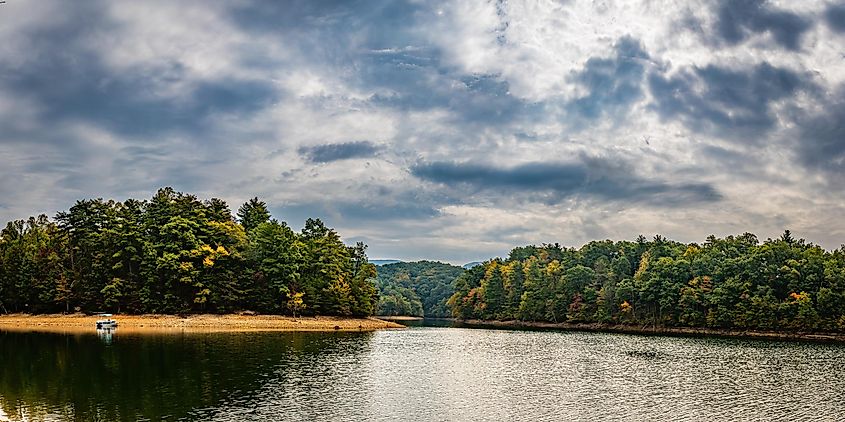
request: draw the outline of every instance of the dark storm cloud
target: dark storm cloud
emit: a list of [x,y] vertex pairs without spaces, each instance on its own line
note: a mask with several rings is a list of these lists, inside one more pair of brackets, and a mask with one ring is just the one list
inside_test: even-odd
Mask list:
[[386,222],[399,223],[403,221],[421,221],[439,216],[441,212],[437,209],[442,204],[443,198],[435,198],[422,192],[397,191],[390,188],[370,190],[362,194],[362,200],[344,200],[334,199],[322,201],[312,201],[282,206],[272,210],[274,216],[288,222],[293,227],[300,225],[308,218],[320,218],[329,225],[335,225],[343,223],[347,225],[366,224],[381,224]]
[[626,36],[618,40],[614,47],[615,55],[611,58],[590,58],[586,63],[582,71],[574,75],[573,80],[587,89],[589,94],[574,100],[567,106],[569,110],[584,118],[594,120],[615,112],[617,118],[627,113],[629,105],[643,97],[642,86],[645,70],[645,63],[649,60],[649,56],[638,40]]
[[618,200],[644,202],[665,206],[719,200],[721,196],[714,187],[703,183],[691,183],[675,184],[643,178],[634,173],[628,165],[594,157],[582,157],[581,162],[569,163],[535,162],[504,168],[469,162],[444,162],[419,163],[411,168],[411,173],[421,179],[459,189],[465,189],[469,194],[483,191],[504,194],[537,194],[548,202],[555,203],[574,196],[592,197],[612,201]]
[[329,144],[307,147],[300,147],[298,151],[300,155],[315,163],[324,163],[354,158],[366,158],[375,156],[376,153],[380,151],[380,147],[368,141],[351,142],[334,144]]
[[775,8],[765,0],[721,0],[718,5],[716,11],[716,21],[714,27],[714,35],[718,38],[718,42],[730,45],[737,45],[747,40],[754,33],[769,33],[777,44],[787,49],[795,51],[801,49],[801,41],[804,34],[812,26],[812,22],[808,19],[792,12]]
[[654,101],[652,108],[664,119],[678,119],[693,130],[704,131],[731,138],[741,138],[751,141],[762,137],[778,123],[772,111],[772,103],[791,97],[801,90],[814,88],[807,76],[785,69],[762,63],[752,68],[739,70],[713,65],[700,68],[684,69],[669,77],[656,72],[649,75],[649,85]]
[[823,172],[827,180],[834,181],[839,186],[845,179],[845,85],[838,90],[837,95],[826,103],[821,113],[814,115],[808,115],[798,119],[797,124],[799,134],[793,146],[805,167]]
[[824,13],[824,17],[828,27],[837,32],[841,33],[845,33],[845,4],[834,4],[828,6]]
[[148,69],[129,69],[117,72],[106,65],[101,51],[96,50],[89,40],[96,40],[101,32],[114,31],[118,25],[102,14],[102,7],[89,7],[97,3],[83,3],[67,10],[75,17],[45,26],[29,28],[26,38],[28,42],[26,55],[20,62],[0,61],[0,88],[35,104],[42,120],[54,123],[73,120],[83,121],[125,135],[140,136],[172,131],[202,132],[209,124],[204,120],[214,113],[250,113],[262,108],[277,99],[276,90],[267,82],[235,79],[191,81],[187,84],[188,92],[173,99],[168,88],[188,79],[184,68],[180,63],[160,62]]
[[92,123],[125,135],[150,135],[163,132],[178,131],[202,132],[206,124],[205,119],[214,113],[249,113],[264,107],[276,98],[273,86],[263,82],[238,80],[202,81],[188,92],[188,98],[175,99],[154,94],[156,74],[135,72],[117,74],[107,69],[98,59],[85,52],[68,52],[57,56],[39,55],[37,59],[5,79],[7,89],[38,104],[44,120],[57,121],[73,119]]
[[381,204],[370,200],[359,202],[343,201],[310,203],[288,206],[280,208],[280,214],[292,224],[304,222],[308,218],[320,218],[328,223],[337,222],[344,220],[348,222],[363,221],[371,221],[382,222],[386,221],[427,219],[440,214],[431,204],[410,202],[404,203],[385,203]]

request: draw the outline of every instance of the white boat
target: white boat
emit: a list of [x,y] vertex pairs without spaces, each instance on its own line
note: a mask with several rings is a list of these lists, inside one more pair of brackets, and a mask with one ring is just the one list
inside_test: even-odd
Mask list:
[[109,314],[98,314],[97,316],[106,318],[104,319],[100,319],[96,321],[96,329],[112,329],[117,328],[118,324],[116,320],[109,318],[113,315]]
[[110,319],[107,319],[103,320],[97,320],[96,323],[96,328],[99,329],[105,329],[116,328],[118,324],[116,320]]

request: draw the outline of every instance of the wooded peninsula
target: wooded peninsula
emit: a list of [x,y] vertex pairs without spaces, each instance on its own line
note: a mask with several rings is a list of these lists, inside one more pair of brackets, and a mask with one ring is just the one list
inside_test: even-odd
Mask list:
[[378,267],[368,262],[365,245],[345,246],[337,232],[325,226],[319,219],[308,219],[300,233],[271,217],[265,203],[255,198],[240,206],[235,216],[222,199],[202,199],[164,187],[148,200],[82,200],[52,220],[45,215],[9,222],[0,234],[0,313],[110,312],[176,314],[252,312],[274,315],[325,315],[338,316],[401,315],[534,324],[589,324],[676,329],[690,328],[787,332],[845,332],[845,247],[829,252],[786,231],[780,238],[761,241],[751,233],[723,238],[709,237],[701,244],[675,242],[659,236],[628,241],[593,241],[577,249],[554,244],[516,247],[506,259],[496,258],[469,269],[431,261],[393,263]]
[[346,246],[335,231],[327,227],[318,219],[308,219],[298,234],[285,223],[272,219],[265,203],[255,198],[239,207],[235,220],[226,202],[216,198],[200,201],[196,196],[162,188],[147,202],[131,199],[121,202],[99,199],[79,201],[66,212],[60,212],[52,222],[46,215],[10,222],[0,234],[0,312],[48,313],[73,311],[172,314],[201,313],[225,313],[248,310],[266,314],[367,316],[373,314],[377,301],[377,292],[371,280],[376,276],[376,267],[368,262],[364,245]]
[[656,236],[650,241],[641,236],[635,241],[593,241],[578,249],[564,248],[557,244],[514,248],[506,260],[496,259],[463,273],[454,283],[455,292],[448,301],[454,316],[464,319],[620,324],[656,327],[701,327],[725,329],[803,331],[825,330],[842,332],[845,328],[845,248],[829,252],[802,239],[794,239],[788,230],[778,239],[761,242],[751,233],[719,239],[710,235],[703,244],[684,244]]

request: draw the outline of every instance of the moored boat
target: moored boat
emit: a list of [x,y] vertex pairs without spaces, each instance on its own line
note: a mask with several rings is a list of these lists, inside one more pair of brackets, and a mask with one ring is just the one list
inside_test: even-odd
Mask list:
[[103,317],[106,319],[100,319],[96,321],[96,329],[111,329],[116,328],[118,324],[117,321],[111,318],[112,314],[98,314],[99,317]]

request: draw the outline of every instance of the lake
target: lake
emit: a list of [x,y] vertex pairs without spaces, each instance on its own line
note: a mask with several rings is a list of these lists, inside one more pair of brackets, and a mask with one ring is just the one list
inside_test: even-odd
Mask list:
[[845,420],[845,345],[717,339],[659,337],[593,333],[477,329],[444,327],[414,327],[404,330],[352,333],[120,333],[106,338],[93,333],[73,334],[0,331],[0,420],[217,420],[221,421],[318,420],[385,421],[544,420]]

